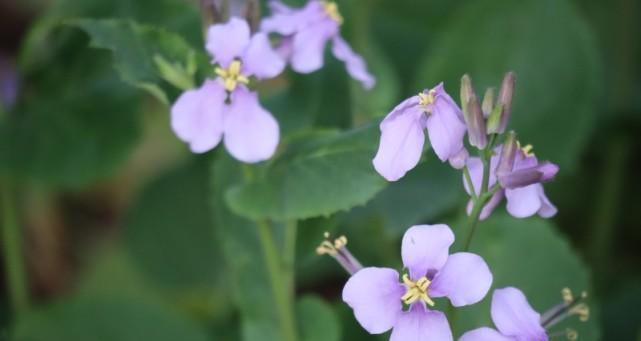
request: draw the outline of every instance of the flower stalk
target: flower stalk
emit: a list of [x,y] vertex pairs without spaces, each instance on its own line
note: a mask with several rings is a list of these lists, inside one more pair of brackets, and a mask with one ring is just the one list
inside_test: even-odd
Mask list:
[[8,283],[11,306],[15,315],[18,316],[27,310],[29,305],[28,288],[27,280],[24,261],[22,232],[17,221],[14,198],[10,183],[5,182],[2,191],[2,235],[6,274]]

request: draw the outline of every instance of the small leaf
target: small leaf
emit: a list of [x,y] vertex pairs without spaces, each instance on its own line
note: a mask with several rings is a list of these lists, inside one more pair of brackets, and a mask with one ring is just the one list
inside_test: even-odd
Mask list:
[[340,324],[332,308],[320,298],[312,296],[305,296],[298,301],[296,306],[297,310],[300,337],[301,341],[339,341],[341,336]]

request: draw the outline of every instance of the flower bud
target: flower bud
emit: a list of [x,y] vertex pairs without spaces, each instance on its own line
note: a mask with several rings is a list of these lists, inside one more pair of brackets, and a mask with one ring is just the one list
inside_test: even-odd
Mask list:
[[244,14],[247,21],[250,27],[251,32],[254,33],[259,29],[261,17],[260,12],[260,6],[257,0],[247,0],[245,5]]
[[494,107],[495,97],[495,88],[488,88],[485,93],[484,96],[482,104],[482,108],[484,116],[484,117],[488,117],[492,111]]
[[487,138],[484,115],[479,101],[473,89],[470,77],[468,75],[464,75],[461,80],[461,99],[463,107],[463,114],[465,122],[467,126],[468,134],[470,144],[480,149],[484,149],[487,145]]
[[514,72],[508,72],[505,76],[502,83],[498,98],[498,105],[500,105],[501,109],[500,111],[496,111],[495,118],[491,113],[488,125],[488,133],[497,133],[501,134],[505,131],[511,114],[512,100],[515,83],[515,76]]
[[206,29],[210,26],[219,23],[225,22],[225,9],[218,7],[215,0],[200,0],[202,20],[206,33]]
[[500,159],[496,171],[497,176],[502,176],[512,172],[519,147],[517,141],[515,132],[510,131],[507,135],[501,151]]

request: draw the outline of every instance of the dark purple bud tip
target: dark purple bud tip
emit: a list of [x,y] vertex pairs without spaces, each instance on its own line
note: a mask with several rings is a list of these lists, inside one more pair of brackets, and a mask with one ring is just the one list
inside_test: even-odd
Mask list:
[[499,182],[503,188],[507,188],[509,189],[523,187],[542,182],[548,181],[554,178],[559,169],[558,166],[549,162],[545,162],[536,166],[519,170],[499,176]]
[[502,107],[502,111],[499,129],[497,133],[503,133],[507,127],[508,123],[511,113],[512,105],[512,101],[516,77],[514,72],[508,72],[505,76],[503,80],[499,94],[498,102]]

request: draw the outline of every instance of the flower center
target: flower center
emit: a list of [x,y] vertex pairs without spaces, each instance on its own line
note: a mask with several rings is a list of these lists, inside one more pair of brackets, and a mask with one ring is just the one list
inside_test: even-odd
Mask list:
[[431,112],[431,105],[435,102],[436,98],[436,91],[434,90],[429,90],[427,94],[423,93],[425,92],[421,92],[418,94],[419,100],[419,105],[423,107],[426,112],[429,113]]
[[321,1],[321,3],[323,7],[324,13],[333,20],[339,24],[343,24],[343,18],[338,9],[338,7],[336,3],[332,1]]
[[408,305],[420,300],[426,303],[431,306],[435,305],[434,301],[429,297],[428,292],[429,285],[432,283],[424,276],[419,279],[415,282],[411,281],[408,275],[404,274],[402,278],[403,282],[406,286],[407,290],[405,294],[401,298],[402,302]]
[[224,83],[224,87],[227,91],[231,92],[235,90],[239,83],[248,84],[249,80],[247,76],[241,74],[241,69],[242,63],[238,60],[234,60],[227,69],[217,67],[214,72],[220,77],[221,77]]

